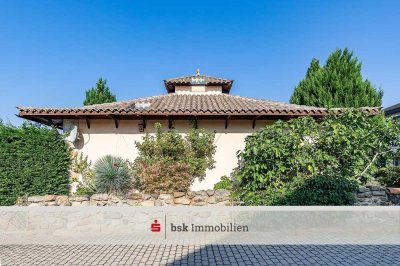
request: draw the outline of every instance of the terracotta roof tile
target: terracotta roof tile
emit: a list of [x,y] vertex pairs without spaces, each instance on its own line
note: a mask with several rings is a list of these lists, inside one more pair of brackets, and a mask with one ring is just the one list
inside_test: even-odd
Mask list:
[[[266,100],[256,99],[237,96],[221,93],[211,93],[181,94],[171,93],[171,94],[141,98],[126,101],[102,104],[73,108],[48,108],[26,107],[18,107],[20,117],[36,115],[35,116],[45,115],[49,116],[88,115],[94,114],[111,115],[202,115],[208,114],[221,115],[315,115],[324,115],[329,113],[328,109],[324,108],[290,104]],[[380,107],[367,107],[362,109],[371,114],[376,114],[380,112]],[[333,109],[339,112],[343,109]]]
[[174,92],[176,84],[177,85],[191,85],[196,84],[209,85],[220,86],[223,88],[223,92],[228,93],[229,93],[233,83],[233,80],[223,78],[215,77],[204,75],[200,75],[198,71],[198,74],[194,75],[190,75],[174,78],[164,80],[164,83],[166,88],[168,92]]

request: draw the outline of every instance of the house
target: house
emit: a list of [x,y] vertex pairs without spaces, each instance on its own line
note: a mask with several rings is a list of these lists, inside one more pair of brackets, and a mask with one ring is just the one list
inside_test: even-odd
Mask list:
[[[193,190],[210,189],[224,175],[229,176],[233,168],[237,166],[236,152],[244,148],[245,138],[257,130],[279,119],[289,119],[302,116],[322,117],[330,112],[324,108],[296,105],[266,100],[242,97],[230,94],[234,80],[202,75],[198,69],[197,74],[164,80],[166,94],[117,102],[73,108],[53,108],[19,107],[19,116],[27,119],[67,130],[73,126],[78,133],[78,137],[74,144],[75,148],[87,155],[93,161],[106,154],[112,154],[121,156],[133,161],[137,154],[135,141],[141,141],[145,133],[154,133],[154,124],[159,121],[165,130],[174,129],[181,133],[186,133],[195,125],[200,128],[215,132],[216,153],[214,157],[216,161],[215,168],[208,171],[205,179],[200,183],[197,179],[192,187]],[[376,114],[380,112],[380,108],[364,108],[370,114]]]
[[386,108],[384,110],[386,116],[391,116],[396,118],[400,118],[400,103]]
[[[398,119],[400,119],[400,103],[386,108],[384,110],[386,116],[389,116],[394,117]],[[400,166],[400,158],[396,158],[393,163],[395,167],[396,166]]]

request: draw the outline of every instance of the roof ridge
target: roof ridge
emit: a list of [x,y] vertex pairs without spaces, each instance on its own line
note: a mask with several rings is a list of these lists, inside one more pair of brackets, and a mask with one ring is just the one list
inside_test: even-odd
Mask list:
[[199,75],[193,74],[195,75],[188,75],[177,77],[167,79],[163,80],[167,82],[169,81],[177,79],[189,78],[194,77],[200,77],[211,78],[223,80],[228,81],[233,81],[230,79],[220,77],[205,75],[203,74]]

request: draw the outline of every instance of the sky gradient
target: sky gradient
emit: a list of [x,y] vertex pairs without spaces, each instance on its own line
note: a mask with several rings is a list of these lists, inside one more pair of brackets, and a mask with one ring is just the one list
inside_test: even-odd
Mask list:
[[235,79],[231,94],[288,102],[294,87],[304,76],[311,59],[316,56],[323,64],[331,52],[337,48],[349,47],[363,63],[363,75],[385,91],[383,106],[389,106],[400,102],[400,1],[182,1],[34,1],[0,0],[0,118],[18,125],[22,120],[16,117],[16,106],[67,107],[82,106],[85,90],[93,86],[99,77],[105,77],[119,101],[138,97],[164,94],[163,79],[192,74],[200,67],[202,74]]

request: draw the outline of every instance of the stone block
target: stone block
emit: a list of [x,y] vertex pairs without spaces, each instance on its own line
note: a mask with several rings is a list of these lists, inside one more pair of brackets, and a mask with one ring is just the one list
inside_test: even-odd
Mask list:
[[174,200],[174,198],[172,194],[161,194],[158,196],[158,200],[159,200],[167,204],[173,204]]
[[210,189],[208,190],[206,190],[207,195],[209,196],[213,196],[215,191]]
[[182,197],[186,195],[186,192],[174,192],[173,195],[174,198],[178,198]]
[[110,195],[109,195],[108,199],[110,199],[108,200],[114,203],[118,203],[122,201],[122,197],[114,194]]
[[154,200],[146,200],[144,201],[143,201],[139,204],[142,206],[154,206]]
[[379,191],[383,188],[380,186],[371,186],[371,190],[374,191]]
[[90,199],[96,201],[107,201],[108,199],[108,194],[102,193],[104,194],[93,194]]
[[71,206],[71,204],[69,200],[69,197],[65,195],[60,195],[62,196],[57,196],[55,200],[55,201],[58,206]]
[[216,198],[216,202],[227,201],[225,200],[230,200],[230,191],[229,191],[225,189],[217,189],[219,190],[215,190],[214,197]]
[[145,193],[145,194],[142,195],[143,200],[148,200],[152,199],[152,195],[150,194]]
[[175,198],[174,201],[175,204],[180,205],[189,205],[191,201],[191,200],[186,197],[178,197],[180,198]]
[[133,200],[137,200],[142,199],[142,194],[134,192],[135,193],[130,193],[127,197],[128,199]]
[[105,206],[109,203],[106,201],[101,201],[95,200],[91,200],[90,203],[91,206]]
[[196,195],[196,193],[192,191],[188,191],[187,194],[188,198],[191,199],[195,197]]
[[373,190],[372,193],[373,196],[384,196],[387,194],[385,193],[387,192],[383,191],[378,190],[380,191]]
[[44,197],[42,196],[30,196],[32,197],[28,197],[28,202],[36,203],[41,202],[43,202]]
[[207,201],[209,204],[216,204],[217,202],[216,198],[214,196],[210,196]]
[[127,205],[132,206],[140,206],[140,201],[136,200],[134,200],[128,199],[126,202]]
[[204,190],[199,190],[201,191],[196,191],[195,193],[197,197],[197,195],[202,196],[208,196],[207,192]]
[[150,194],[152,198],[157,199],[158,199],[159,195],[160,194],[154,193],[152,193]]
[[370,188],[364,186],[360,186],[358,190],[358,192],[362,193],[367,192],[371,191],[370,190]]
[[78,196],[74,195],[76,196],[71,196],[69,199],[70,202],[78,202],[89,201],[89,197],[85,196]]
[[46,202],[55,201],[56,197],[56,195],[46,195],[43,197],[43,201]]
[[198,206],[202,206],[200,205],[195,205],[198,203],[206,203],[207,205],[208,196],[200,195],[196,195],[192,200],[192,205]]

